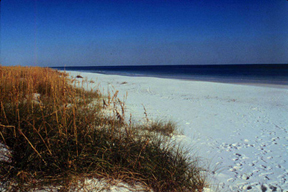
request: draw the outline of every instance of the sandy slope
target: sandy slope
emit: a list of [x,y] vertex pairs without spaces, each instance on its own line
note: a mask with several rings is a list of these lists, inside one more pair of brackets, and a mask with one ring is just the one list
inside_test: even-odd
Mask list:
[[[183,131],[184,135],[175,135],[174,139],[181,141],[192,153],[203,157],[203,166],[212,168],[209,177],[211,190],[226,191],[288,191],[288,88],[279,88],[215,83],[165,79],[145,77],[131,77],[74,72],[70,72],[73,77],[79,74],[97,82],[90,87],[98,87],[100,82],[100,89],[105,91],[118,89],[120,99],[128,93],[128,97],[126,101],[127,111],[126,115],[132,114],[135,121],[143,119],[144,115],[143,104],[147,111],[149,118],[175,121]],[[134,191],[115,186],[111,191]]]
[[87,73],[71,72],[71,76],[79,74],[89,79],[98,80],[103,90],[116,88],[120,93],[120,98],[128,92],[128,98],[126,102],[128,113],[132,113],[135,120],[143,119],[144,113],[142,103],[147,110],[149,117],[156,119],[171,119],[176,122],[185,135],[175,137],[191,150],[191,154],[195,153],[204,158],[203,164],[208,165],[212,168],[218,168],[209,176],[212,188],[221,191],[288,191],[288,88],[279,88],[215,83],[177,80],[143,77],[130,77]]

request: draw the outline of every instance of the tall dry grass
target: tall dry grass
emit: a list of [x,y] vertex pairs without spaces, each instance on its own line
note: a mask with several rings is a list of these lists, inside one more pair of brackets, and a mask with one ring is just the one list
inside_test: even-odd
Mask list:
[[[0,159],[0,181],[3,190],[20,191],[26,191],[46,185],[50,186],[54,185],[61,186],[61,190],[68,191],[77,183],[74,178],[81,178],[85,177],[119,179],[130,184],[139,182],[155,191],[201,191],[205,184],[205,177],[201,174],[203,169],[197,166],[198,160],[189,156],[187,152],[169,139],[169,135],[173,133],[175,127],[171,122],[142,125],[133,125],[125,120],[124,103],[117,98],[117,93],[103,97],[97,89],[88,91],[84,89],[85,80],[69,79],[66,74],[48,68],[32,67],[0,67],[0,143],[4,144],[8,150],[3,154],[7,157]],[[103,113],[103,108],[110,107],[114,115],[108,116]],[[76,88],[78,83],[82,88]]]

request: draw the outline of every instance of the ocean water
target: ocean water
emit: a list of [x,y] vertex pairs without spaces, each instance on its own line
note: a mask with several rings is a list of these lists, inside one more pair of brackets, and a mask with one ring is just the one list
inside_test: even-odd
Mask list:
[[183,79],[188,80],[205,81],[239,83],[252,83],[265,84],[288,85],[288,64],[264,64],[250,65],[244,64],[246,65],[159,65],[137,66],[84,66],[62,67],[52,67],[60,70],[72,71],[87,72],[106,74],[132,76],[159,77],[160,78]]

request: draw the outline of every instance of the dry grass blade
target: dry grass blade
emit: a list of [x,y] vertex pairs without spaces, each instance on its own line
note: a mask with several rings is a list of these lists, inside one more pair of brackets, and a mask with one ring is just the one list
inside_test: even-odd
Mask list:
[[17,130],[19,131],[21,135],[22,135],[32,148],[42,160],[47,166],[47,163],[42,157],[40,154],[29,140],[21,130],[22,129]]
[[47,149],[50,154],[51,156],[52,154],[52,153],[48,146],[47,145],[45,141],[39,132],[35,127],[34,125],[29,122],[26,123],[32,126],[34,131],[37,133],[41,140],[43,142]]

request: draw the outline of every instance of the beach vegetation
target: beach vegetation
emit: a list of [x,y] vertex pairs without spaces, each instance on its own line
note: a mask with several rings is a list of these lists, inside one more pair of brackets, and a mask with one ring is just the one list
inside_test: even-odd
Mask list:
[[[191,157],[187,151],[178,144],[172,141],[170,137],[176,130],[176,125],[171,122],[163,122],[159,121],[142,125],[136,125],[125,118],[125,103],[117,98],[118,91],[104,96],[96,87],[88,91],[86,84],[90,82],[83,78],[70,78],[67,73],[48,68],[32,67],[6,67],[0,66],[0,191],[34,191],[38,189],[65,191],[83,190],[83,178],[91,178],[113,180],[120,180],[131,185],[139,183],[147,190],[160,191],[201,191],[207,185],[205,179],[205,170],[198,165],[199,159],[195,157]],[[106,110],[110,110],[112,115],[107,115]]]

